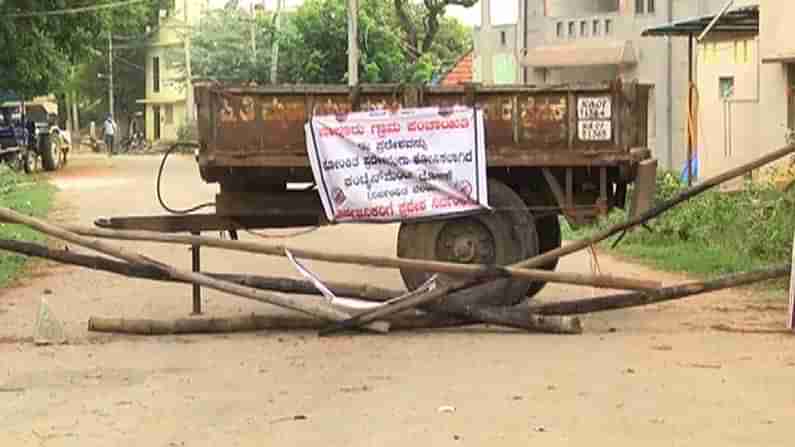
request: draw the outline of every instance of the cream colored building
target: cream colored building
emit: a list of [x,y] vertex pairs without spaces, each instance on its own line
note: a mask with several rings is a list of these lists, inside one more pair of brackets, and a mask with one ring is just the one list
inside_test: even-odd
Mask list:
[[[504,75],[505,67],[512,63],[516,82],[525,84],[570,83],[621,79],[627,82],[638,81],[653,86],[648,117],[649,145],[663,168],[681,170],[687,159],[688,44],[686,39],[645,38],[640,35],[647,28],[704,15],[716,14],[727,0],[481,0],[482,25],[475,32],[476,79],[488,84],[512,79]],[[518,1],[518,21],[512,25],[491,25],[488,15],[509,1]],[[747,0],[737,0],[737,5],[748,4]]]
[[[694,46],[693,76],[698,89],[697,142],[701,179],[737,166],[786,145],[787,129],[795,129],[795,103],[792,98],[795,84],[795,17],[795,2],[779,0],[758,0],[754,2],[740,2],[717,22],[715,28]],[[714,15],[647,30],[647,34],[674,36],[687,36],[692,29],[697,37]]]
[[196,25],[208,9],[208,0],[174,0],[171,8],[160,11],[158,27],[153,31],[149,41],[146,57],[146,97],[138,102],[145,104],[145,120],[146,138],[153,141],[164,140],[176,140],[179,128],[189,121],[191,116],[195,116],[191,90],[183,75],[174,68],[173,57],[185,57],[185,34],[189,27]]

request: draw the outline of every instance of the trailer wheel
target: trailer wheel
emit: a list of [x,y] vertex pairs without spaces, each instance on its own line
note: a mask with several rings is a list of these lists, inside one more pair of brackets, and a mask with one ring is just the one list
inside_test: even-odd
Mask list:
[[41,154],[42,162],[44,169],[48,171],[53,171],[58,169],[60,164],[60,148],[56,138],[55,140],[49,135],[42,135],[39,141],[39,153]]
[[[554,215],[541,217],[535,219],[535,227],[538,237],[538,241],[540,253],[542,254],[560,247],[562,242],[560,224],[558,216]],[[534,297],[545,287],[547,283],[542,281],[533,281],[527,293],[528,299]],[[544,270],[553,271],[557,268],[559,258],[539,267]]]
[[[466,217],[419,223],[404,223],[400,226],[397,251],[399,257],[463,263],[507,265],[534,256],[538,253],[538,242],[532,217],[517,194],[501,182],[489,179],[489,203],[497,211]],[[530,281],[503,279],[478,287],[477,303],[497,305],[513,305],[524,299],[531,285]],[[430,277],[432,273],[410,270],[400,270],[404,282],[410,290],[416,289]],[[439,281],[446,284],[460,279],[442,276]]]

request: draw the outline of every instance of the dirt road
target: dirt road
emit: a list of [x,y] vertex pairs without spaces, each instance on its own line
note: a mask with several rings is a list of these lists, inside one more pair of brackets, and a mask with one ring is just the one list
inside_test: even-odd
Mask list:
[[[150,283],[37,262],[28,278],[0,295],[0,446],[222,446],[312,445],[335,446],[475,445],[479,446],[570,445],[652,446],[657,445],[792,446],[789,418],[795,417],[795,337],[769,334],[739,334],[712,330],[713,324],[781,329],[785,320],[785,298],[763,298],[749,292],[719,293],[695,300],[586,317],[586,335],[569,337],[522,334],[481,328],[392,335],[318,338],[312,333],[257,333],[222,336],[136,337],[95,335],[85,331],[88,316],[183,317],[190,312],[190,287]],[[87,224],[100,216],[159,213],[154,196],[155,158],[107,158],[82,156],[52,179],[60,189],[54,218]],[[394,254],[395,226],[326,228],[288,241],[292,244],[338,251]],[[191,159],[170,161],[164,194],[174,207],[211,199],[215,189],[201,183]],[[205,250],[205,269],[295,275],[284,260]],[[39,300],[44,295],[65,325],[70,344],[37,348],[30,342]],[[399,275],[394,271],[309,264],[325,278],[370,280],[388,287],[401,287]],[[205,291],[204,307],[210,316],[275,311],[254,303]],[[675,282],[684,279],[600,256],[603,272]],[[139,244],[134,249],[189,269],[190,253],[184,248]],[[541,300],[592,295],[589,288],[549,287]],[[568,271],[590,271],[590,260],[585,254],[564,258],[561,268]]]

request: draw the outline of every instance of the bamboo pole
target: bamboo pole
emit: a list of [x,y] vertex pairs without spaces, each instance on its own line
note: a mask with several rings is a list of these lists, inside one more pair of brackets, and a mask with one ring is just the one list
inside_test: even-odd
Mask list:
[[511,266],[518,268],[534,268],[545,264],[558,258],[584,249],[620,233],[642,224],[662,214],[684,202],[727,181],[731,180],[795,152],[795,145],[790,145],[719,175],[705,180],[701,183],[685,189],[676,196],[658,205],[636,217],[621,223],[615,224],[590,237],[567,244],[559,248],[521,262]]
[[[317,317],[326,320],[339,321],[349,318],[349,315],[333,307],[322,300],[302,300],[292,296],[256,290],[235,284],[211,278],[201,274],[181,270],[140,255],[108,244],[104,242],[87,238],[32,217],[26,216],[9,209],[0,207],[0,217],[12,222],[22,224],[48,235],[143,267],[155,269],[167,277],[192,283],[233,295],[283,307]],[[378,322],[368,328],[374,331],[383,333],[388,331],[388,324],[384,322]]]
[[[319,330],[324,325],[323,321],[299,316],[251,315],[207,318],[161,319],[134,319],[91,317],[88,323],[88,330],[92,332],[115,333],[138,335],[161,335],[223,333],[270,330]],[[461,327],[481,324],[478,322],[429,314],[406,315],[402,314],[390,320],[390,330],[411,330]],[[579,327],[569,332],[562,332],[559,326],[554,325],[555,317],[532,316],[541,325],[547,325],[552,333],[579,333]]]
[[[0,249],[31,257],[35,257],[95,270],[113,273],[134,278],[190,284],[188,281],[170,279],[159,270],[103,257],[83,254],[68,250],[53,249],[43,245],[31,242],[0,239]],[[201,272],[209,277],[253,288],[285,293],[309,295],[322,295],[310,281],[281,277],[270,277],[251,275]],[[364,284],[335,281],[324,282],[334,294],[338,296],[376,302],[383,302],[406,293],[404,290],[382,288]]]
[[790,276],[791,266],[787,264],[736,274],[723,276],[709,281],[698,281],[662,288],[656,291],[644,293],[629,293],[605,296],[581,300],[535,305],[528,307],[529,312],[541,315],[575,315],[642,306],[679,299],[724,289],[743,286],[769,280]]
[[[540,255],[511,265],[512,268],[535,268],[546,264],[560,257],[582,250],[621,232],[642,224],[660,215],[678,205],[716,186],[795,152],[795,145],[790,145],[748,163],[706,180],[700,184],[687,188],[675,197],[664,202],[634,218],[629,219],[623,223],[615,224],[591,237],[568,244]],[[322,331],[320,335],[327,335],[342,330],[355,328],[367,323],[413,307],[418,307],[439,301],[455,291],[463,290],[476,286],[479,282],[475,280],[468,280],[457,284],[439,288],[426,294],[418,296],[414,299],[403,303],[399,306],[383,307],[362,312],[346,321],[332,325]]]
[[[535,332],[571,334],[580,333],[582,329],[579,319],[566,317],[560,318],[539,318],[518,307],[503,308],[495,307],[473,307],[467,302],[453,302],[451,307],[443,306],[431,310],[442,313],[435,316],[441,326],[447,326],[450,320],[471,324],[487,323]],[[148,266],[114,260],[103,257],[81,254],[66,250],[52,249],[36,243],[0,239],[0,249],[59,262],[136,278],[172,282],[191,283],[185,280],[170,277],[161,270]],[[259,289],[270,290],[274,288],[283,292],[319,295],[320,293],[311,282],[284,278],[273,278],[251,275],[243,275],[204,273],[206,276]],[[385,301],[404,294],[404,291],[377,288],[366,285],[330,281],[327,285],[335,295],[352,297],[374,301]],[[427,327],[438,327],[437,324],[428,323]]]
[[593,275],[576,273],[556,272],[477,264],[463,264],[438,261],[378,256],[349,254],[337,254],[328,252],[285,247],[284,245],[275,245],[243,241],[234,241],[198,236],[167,234],[145,231],[115,230],[74,226],[66,226],[68,230],[80,235],[109,239],[152,242],[210,247],[227,250],[286,257],[287,249],[297,258],[310,260],[388,268],[405,269],[461,276],[471,276],[479,279],[512,277],[527,280],[569,284],[611,289],[636,290],[650,290],[659,287],[660,283],[655,281],[616,277],[611,275]]
[[[318,330],[325,324],[320,320],[298,316],[253,315],[206,318],[189,318],[169,320],[163,319],[134,319],[91,317],[88,323],[88,330],[92,332],[119,333],[137,335],[165,335],[246,332],[268,330]],[[431,314],[398,316],[390,322],[390,330],[407,330],[458,327],[476,324],[468,321],[452,318],[441,318]]]

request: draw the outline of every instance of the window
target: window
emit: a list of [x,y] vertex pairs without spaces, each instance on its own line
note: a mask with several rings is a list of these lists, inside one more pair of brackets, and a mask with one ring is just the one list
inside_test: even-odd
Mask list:
[[568,36],[571,38],[575,37],[576,33],[576,26],[575,22],[569,22],[568,27]]
[[730,99],[732,96],[733,98],[735,81],[734,77],[719,77],[719,95],[721,99],[725,100]]
[[563,36],[563,24],[562,22],[558,22],[556,26],[556,34],[558,38],[562,38]]
[[635,13],[638,14],[644,14],[645,10],[645,4],[646,0],[635,0]]
[[165,124],[173,124],[174,122],[174,108],[172,104],[169,104],[165,106]]
[[492,61],[494,73],[494,84],[512,84],[516,82],[516,76],[517,72],[514,57],[512,54],[497,54],[493,56]]
[[605,35],[610,35],[612,31],[612,20],[606,18],[604,26],[605,31]]
[[500,41],[502,46],[506,46],[507,44],[507,35],[506,31],[500,31]]
[[655,0],[648,0],[647,8],[647,12],[650,14],[654,14],[656,11],[656,9]]
[[587,21],[581,21],[580,26],[580,34],[582,37],[586,37],[588,34],[588,25]]
[[600,33],[600,24],[599,20],[595,20],[594,19],[593,24],[592,36],[598,36]]
[[160,57],[152,57],[152,92],[156,93],[160,92]]

